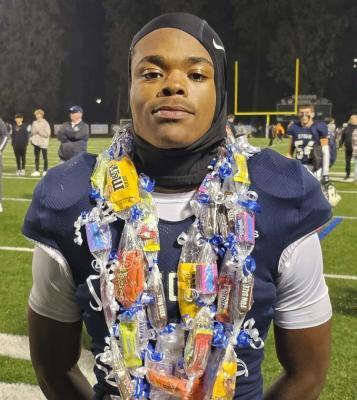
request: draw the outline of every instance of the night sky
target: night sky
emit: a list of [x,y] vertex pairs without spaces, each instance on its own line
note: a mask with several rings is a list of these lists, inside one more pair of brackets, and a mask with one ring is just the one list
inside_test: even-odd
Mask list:
[[[1,0],[0,6],[6,7],[6,15],[1,11],[0,47],[5,65],[0,66],[0,115],[9,120],[15,112],[21,112],[30,118],[33,108],[44,107],[51,122],[60,122],[67,117],[67,108],[73,104],[81,104],[85,110],[85,119],[89,122],[114,122],[120,117],[127,118],[127,52],[131,37],[151,18],[165,11],[185,11],[194,12],[208,21],[221,37],[225,45],[228,59],[229,112],[233,112],[233,68],[235,59],[240,61],[240,110],[274,109],[279,99],[293,95],[294,65],[295,56],[301,57],[302,69],[301,92],[327,98],[333,103],[333,114],[341,124],[357,106],[357,62],[352,61],[357,58],[357,9],[355,0],[317,0],[313,1],[278,0],[271,2],[264,0],[174,1],[60,0],[34,0],[30,2],[23,0]],[[45,71],[40,71],[47,59],[50,46],[53,54],[51,66]],[[43,28],[36,34],[34,25],[44,17]],[[35,67],[31,57],[35,54],[44,60]],[[30,24],[19,24],[14,30],[14,23],[19,19],[34,21]],[[34,39],[29,45],[23,46],[30,34]],[[37,68],[39,77],[34,76],[33,68]],[[41,85],[47,75],[48,85]],[[101,105],[95,102],[97,98],[102,99]],[[30,52],[28,46],[34,46]]]

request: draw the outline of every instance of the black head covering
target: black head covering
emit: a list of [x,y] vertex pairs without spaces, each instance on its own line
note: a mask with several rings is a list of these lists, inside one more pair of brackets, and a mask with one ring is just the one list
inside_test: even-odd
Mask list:
[[[134,162],[139,172],[143,172],[156,180],[157,185],[164,187],[179,188],[185,186],[196,185],[200,184],[207,172],[207,167],[217,151],[219,144],[223,142],[225,135],[227,92],[226,56],[223,44],[216,32],[209,26],[207,22],[194,15],[186,13],[169,13],[156,17],[144,26],[134,37],[131,44],[129,58],[129,81],[131,77],[130,69],[132,51],[137,42],[152,31],[163,28],[175,28],[183,31],[194,37],[206,48],[212,59],[214,66],[214,77],[216,92],[216,103],[214,119],[211,127],[202,137],[192,144],[184,148],[174,149],[160,149],[148,143],[138,136],[134,134],[135,143]],[[162,175],[164,166],[165,175]]]

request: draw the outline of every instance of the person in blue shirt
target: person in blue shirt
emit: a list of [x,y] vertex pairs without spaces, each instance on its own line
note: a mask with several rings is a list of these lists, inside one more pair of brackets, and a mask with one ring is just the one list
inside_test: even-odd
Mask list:
[[[227,90],[225,49],[218,35],[205,21],[191,14],[175,13],[158,16],[143,27],[133,39],[129,56],[130,101],[134,146],[132,160],[137,170],[157,180],[152,196],[158,209],[160,246],[158,262],[165,290],[169,322],[178,322],[179,316],[177,301],[177,266],[180,255],[177,237],[192,225],[193,213],[190,202],[225,138]],[[277,355],[285,371],[265,394],[265,399],[317,399],[323,387],[329,363],[331,306],[323,276],[321,249],[315,231],[331,217],[330,207],[321,192],[318,182],[300,163],[266,149],[249,158],[248,166],[252,187],[258,194],[263,212],[256,217],[256,228],[260,234],[253,252],[257,265],[252,307],[246,318],[254,318],[262,338],[266,339],[272,320],[274,324]],[[116,399],[119,393],[114,382],[107,378],[107,369],[98,360],[106,347],[108,332],[103,311],[93,309],[93,294],[100,296],[99,279],[93,280],[92,256],[86,244],[79,246],[74,243],[74,223],[80,214],[94,208],[88,194],[91,189],[90,179],[96,162],[96,156],[83,152],[68,161],[50,170],[37,186],[23,226],[23,234],[36,243],[33,261],[33,285],[30,296],[28,317],[31,358],[41,388],[48,399]],[[240,377],[234,398],[245,400],[263,400],[263,381],[261,372],[264,350],[238,349],[238,356],[248,364],[249,377]],[[95,372],[97,381],[93,389],[78,367],[83,322],[92,340],[92,351],[96,361]],[[123,227],[120,221],[110,224],[113,248],[117,250]]]

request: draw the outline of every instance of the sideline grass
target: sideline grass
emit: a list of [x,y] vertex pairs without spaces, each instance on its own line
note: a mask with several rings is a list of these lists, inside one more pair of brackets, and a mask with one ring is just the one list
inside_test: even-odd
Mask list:
[[[357,398],[355,384],[357,380],[355,364],[357,349],[353,344],[353,338],[357,329],[357,311],[356,307],[357,281],[346,281],[327,279],[334,311],[333,322],[333,342],[331,366],[326,386],[320,399],[325,400],[339,399],[346,400]],[[26,311],[27,299],[31,284],[31,253],[0,251],[0,263],[2,274],[0,286],[0,332],[6,333],[27,335]],[[325,273],[357,275],[357,221],[345,220],[321,242],[324,254]],[[21,236],[20,229],[29,202],[4,201],[5,212],[0,215],[0,246],[32,247],[30,243]],[[8,382],[21,382],[35,384],[35,379],[30,362],[0,356],[0,380]],[[28,180],[11,177],[3,181],[5,197],[31,198],[33,190],[39,180]],[[273,334],[271,330],[266,345],[266,354],[263,369],[266,387],[278,374],[281,369],[275,355]],[[357,194],[342,194],[342,201],[334,211],[334,215],[357,216]],[[4,152],[5,173],[14,173],[16,169],[12,150],[9,145]],[[97,153],[110,144],[110,139],[90,139],[88,148],[88,152]],[[57,154],[58,142],[51,138],[49,150],[50,167],[58,162]],[[336,182],[336,187],[340,190],[357,191],[357,187],[347,182]],[[331,173],[343,171],[343,153],[339,152],[336,164]],[[273,145],[273,149],[284,154],[287,148],[287,141]],[[32,150],[29,146],[28,153],[29,168],[27,168],[27,177],[32,172],[33,158]],[[254,139],[253,144],[264,147],[268,141],[264,139]],[[89,345],[87,337],[85,343]]]

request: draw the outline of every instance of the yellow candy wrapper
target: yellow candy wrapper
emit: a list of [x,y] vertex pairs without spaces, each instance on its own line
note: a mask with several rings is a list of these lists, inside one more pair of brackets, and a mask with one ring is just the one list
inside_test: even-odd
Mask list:
[[103,153],[98,156],[95,168],[91,177],[91,182],[93,187],[99,191],[102,196],[104,195],[105,188],[106,184],[106,178],[108,165],[110,161],[110,158],[108,153]]
[[138,182],[138,176],[135,168],[131,160],[127,157],[123,157],[118,160],[113,160],[109,162],[107,167],[106,186],[106,191],[107,197],[112,204],[115,211],[123,211],[131,207],[140,201]]
[[123,353],[124,360],[126,367],[131,368],[138,367],[142,365],[142,361],[138,353],[137,336],[137,323],[134,319],[133,321],[121,321],[119,325],[121,346]]
[[180,313],[182,316],[187,315],[192,318],[195,317],[199,309],[199,307],[195,304],[193,296],[195,292],[193,291],[195,286],[196,263],[184,262],[186,263],[179,263],[177,274],[178,280],[178,298]]
[[232,400],[235,392],[236,380],[237,366],[237,362],[233,361],[223,361],[217,373],[212,392],[212,400]]
[[249,185],[250,183],[249,175],[246,158],[244,155],[238,153],[234,153],[234,157],[237,169],[237,171],[233,178],[234,181]]

